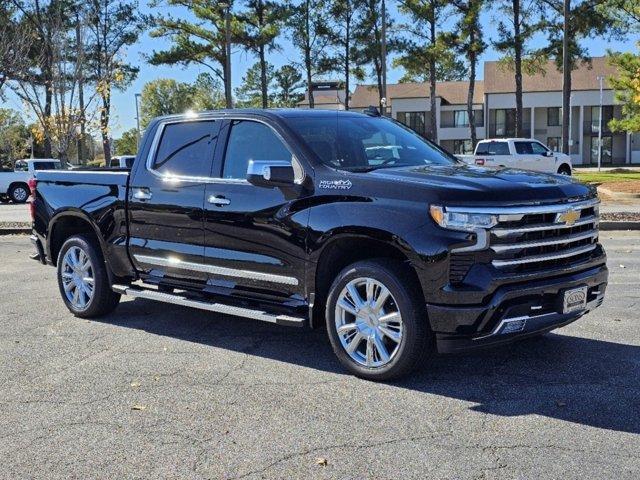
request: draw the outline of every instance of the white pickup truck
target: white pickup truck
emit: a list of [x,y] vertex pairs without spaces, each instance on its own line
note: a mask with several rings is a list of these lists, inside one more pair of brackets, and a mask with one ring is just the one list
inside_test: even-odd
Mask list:
[[131,168],[136,157],[135,155],[123,155],[121,156],[115,156],[111,157],[111,160],[109,166],[111,168],[116,168],[129,169]]
[[571,159],[568,155],[553,151],[535,139],[515,138],[507,138],[503,139],[489,139],[479,141],[473,155],[462,158],[465,162],[492,168],[508,167],[556,174],[571,175],[572,169]]
[[62,165],[59,160],[47,158],[48,159],[26,159],[16,161],[15,166],[13,171],[0,171],[0,197],[6,196],[15,203],[22,203],[26,202],[29,196],[30,192],[27,181],[33,177],[35,171],[43,170],[62,169]]

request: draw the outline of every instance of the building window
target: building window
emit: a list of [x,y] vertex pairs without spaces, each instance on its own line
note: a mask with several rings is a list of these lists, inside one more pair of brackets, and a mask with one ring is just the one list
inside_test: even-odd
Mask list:
[[562,117],[562,107],[548,107],[547,110],[547,126],[560,126]]
[[470,139],[465,139],[461,140],[453,140],[453,153],[456,154],[463,155],[468,154],[472,154],[473,150],[472,143]]
[[397,120],[406,126],[410,128],[419,134],[426,137],[426,125],[425,120],[426,116],[426,112],[398,112],[396,116]]
[[465,110],[458,110],[454,111],[454,127],[465,127],[469,126],[469,121],[468,112]]
[[503,137],[511,137],[515,135],[515,119],[516,113],[515,109],[495,109],[495,115],[494,136]]
[[[590,125],[588,121],[586,126],[589,132],[592,133],[597,134],[599,130],[600,126],[600,106],[591,106],[591,118]],[[602,129],[603,133],[607,133],[611,131],[608,127],[609,122],[614,118],[613,111],[613,106],[602,106]]]
[[555,152],[560,152],[561,150],[562,145],[561,141],[561,137],[548,137],[547,140],[547,145],[549,149]]

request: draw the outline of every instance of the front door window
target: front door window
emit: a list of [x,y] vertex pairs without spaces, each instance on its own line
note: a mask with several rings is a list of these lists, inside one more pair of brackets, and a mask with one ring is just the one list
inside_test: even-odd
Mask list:
[[253,160],[286,161],[291,162],[293,156],[269,126],[254,121],[238,120],[233,122],[227,144],[222,177],[226,179],[245,179],[249,162]]

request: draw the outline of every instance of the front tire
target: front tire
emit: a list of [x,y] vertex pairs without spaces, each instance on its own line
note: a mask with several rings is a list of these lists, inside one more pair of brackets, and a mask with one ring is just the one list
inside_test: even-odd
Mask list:
[[16,184],[11,186],[8,192],[9,198],[15,203],[20,203],[18,204],[24,203],[28,200],[29,196],[29,188],[27,184],[21,184]]
[[112,291],[102,254],[96,242],[80,235],[71,237],[64,243],[60,251],[57,262],[57,272],[59,289],[63,300],[68,309],[76,316],[82,318],[93,318],[111,313],[117,306],[120,300],[120,295]]
[[423,298],[419,288],[411,279],[406,267],[396,261],[380,259],[357,262],[347,267],[337,276],[330,289],[325,312],[328,335],[335,354],[343,366],[358,377],[376,381],[384,381],[398,378],[411,372],[432,349]]
[[561,175],[571,176],[571,169],[568,165],[564,164],[560,166],[557,173]]

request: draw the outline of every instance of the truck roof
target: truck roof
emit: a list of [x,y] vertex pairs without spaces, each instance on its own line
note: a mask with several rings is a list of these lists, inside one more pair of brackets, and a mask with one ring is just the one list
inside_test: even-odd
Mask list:
[[275,108],[271,109],[231,109],[209,110],[200,112],[179,114],[156,117],[155,120],[178,119],[192,119],[200,116],[204,117],[211,116],[235,116],[239,115],[254,116],[258,116],[270,118],[297,118],[308,117],[335,118],[335,115],[355,117],[369,117],[365,114],[351,111],[313,109],[282,108]]
[[512,137],[508,138],[499,138],[483,139],[478,141],[478,143],[482,143],[496,141],[534,141],[539,142],[539,140],[533,138],[517,137]]

